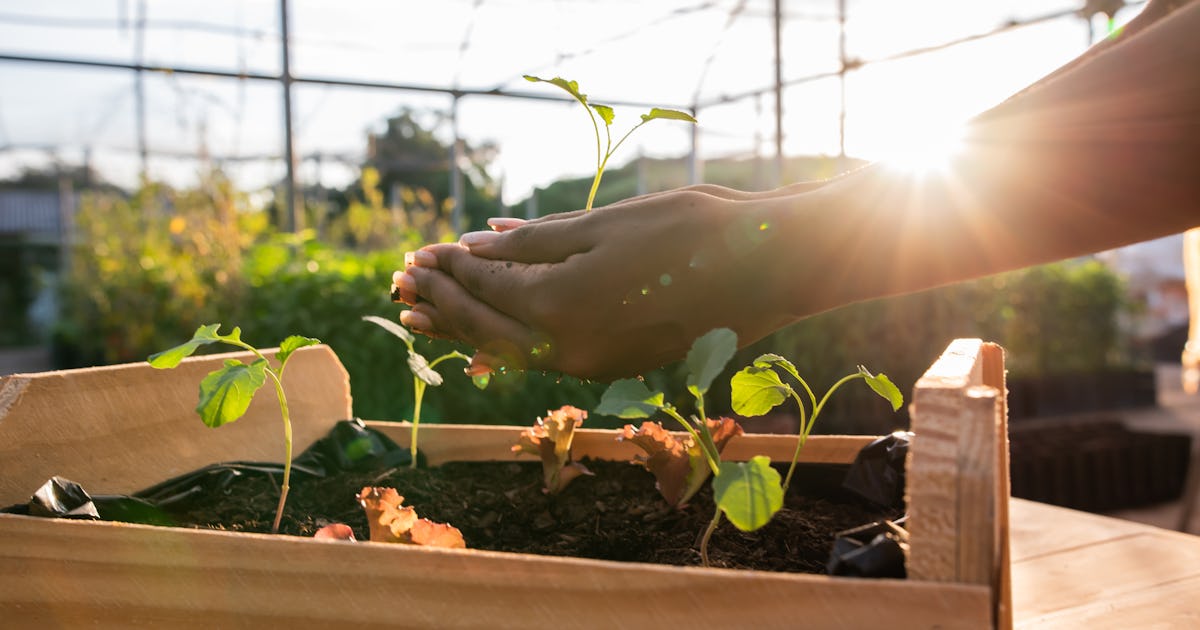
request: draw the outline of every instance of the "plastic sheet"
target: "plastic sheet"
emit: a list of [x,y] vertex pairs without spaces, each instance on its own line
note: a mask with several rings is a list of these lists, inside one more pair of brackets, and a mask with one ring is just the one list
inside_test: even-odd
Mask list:
[[895,522],[883,520],[839,533],[835,540],[827,567],[829,575],[882,578],[905,578],[906,572],[904,561],[908,544],[908,533]]
[[905,509],[904,501],[905,479],[905,462],[910,441],[913,434],[909,432],[898,431],[874,441],[861,449],[846,475],[843,487],[880,506],[891,508],[901,511]]
[[[247,475],[270,475],[281,482],[284,466],[278,463],[248,462],[226,462],[211,465],[176,477],[129,495],[108,495],[92,497],[78,484],[58,477],[51,478],[34,494],[29,503],[10,507],[1,511],[39,516],[100,519],[149,524],[170,524],[170,519],[161,509],[199,494],[221,492]],[[359,419],[339,421],[329,433],[292,460],[292,476],[297,481],[305,477],[323,477],[335,471],[407,466],[411,460],[408,449],[401,448],[385,436],[368,428]]]

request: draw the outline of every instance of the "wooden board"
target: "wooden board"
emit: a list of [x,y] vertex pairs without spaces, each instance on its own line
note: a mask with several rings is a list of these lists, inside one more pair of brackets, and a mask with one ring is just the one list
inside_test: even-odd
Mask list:
[[108,523],[46,522],[23,517],[4,524],[4,537],[22,540],[20,545],[5,544],[0,566],[0,618],[19,627],[209,628],[236,625],[243,627],[320,627],[503,628],[659,628],[685,625],[689,628],[937,628],[976,630],[990,619],[989,596],[986,587],[891,580],[867,580],[611,562],[492,552],[427,549],[375,543],[328,542],[287,537],[178,530]]
[[[0,514],[0,618],[18,625],[141,627],[210,627],[235,623],[253,626],[313,625],[362,627],[382,619],[414,627],[653,627],[684,623],[690,627],[975,628],[992,626],[1000,618],[996,582],[949,579],[868,580],[609,562],[476,551],[450,551],[364,543],[352,544],[286,537],[40,519]],[[6,490],[23,484],[9,480],[68,473],[87,485],[126,491],[205,464],[233,459],[277,459],[278,425],[274,400],[260,395],[247,418],[217,431],[204,428],[191,412],[199,377],[219,363],[220,357],[190,361],[183,370],[160,372],[143,365],[20,377],[0,383],[0,476]],[[327,348],[316,348],[289,370],[289,395],[297,425],[297,445],[300,449],[350,413],[345,371]],[[938,373],[949,379],[957,368],[963,388],[934,384],[943,407],[917,404],[913,416],[969,408],[973,417],[996,411],[995,387],[984,387],[987,350],[977,341],[958,346]],[[432,460],[505,458],[522,427],[428,426],[421,428],[422,448]],[[959,493],[920,512],[931,522],[952,522],[950,549],[976,554],[963,536],[995,541],[1003,527],[958,505]],[[802,452],[804,461],[848,462],[872,436],[815,436]],[[795,448],[794,436],[745,436],[731,443],[727,454],[734,459],[760,453],[785,461]],[[625,459],[633,453],[609,431],[583,430],[578,439],[579,453]],[[938,458],[914,453],[908,480],[930,489],[925,470],[938,471]],[[408,425],[370,423],[406,444]],[[83,418],[62,419],[63,406],[89,408]],[[999,447],[995,439],[978,455],[993,463]],[[909,498],[913,507],[939,494],[920,491]],[[914,546],[912,558],[919,558],[925,547]],[[981,532],[962,530],[960,524],[985,529]],[[982,493],[987,484],[971,480]],[[984,502],[1004,503],[994,495]]]
[[992,588],[997,615],[994,623],[999,627],[1011,627],[1011,606],[1009,590],[1007,500],[1008,495],[1007,434],[1003,355],[999,347],[976,339],[955,340],[917,383],[912,402],[912,429],[915,434],[909,452],[906,489],[909,511],[910,555],[907,562],[910,579],[986,585]]
[[[273,387],[265,386],[256,396],[244,418],[214,430],[204,425],[195,412],[199,383],[207,373],[220,367],[227,358],[248,359],[250,353],[228,353],[187,359],[174,370],[158,370],[145,363],[0,377],[0,506],[22,503],[52,475],[62,476],[83,485],[91,494],[126,494],[217,461],[283,461],[283,425]],[[326,434],[335,422],[352,416],[348,374],[332,350],[324,345],[300,349],[289,361],[284,380],[293,426],[293,439],[296,453]]]

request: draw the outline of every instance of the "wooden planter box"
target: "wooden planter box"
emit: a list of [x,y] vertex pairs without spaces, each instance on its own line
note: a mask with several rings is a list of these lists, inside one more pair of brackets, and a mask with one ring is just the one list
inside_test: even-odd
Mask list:
[[[100,522],[44,519],[0,513],[0,619],[5,627],[370,627],[377,624],[427,628],[478,627],[534,628],[701,627],[961,628],[1010,627],[1007,447],[1002,350],[977,340],[956,340],[917,384],[912,407],[914,438],[907,470],[911,544],[907,580],[850,578],[651,565],[468,550],[446,550]],[[93,494],[125,494],[213,462],[239,460],[280,461],[280,426],[273,396],[259,395],[246,418],[215,431],[202,426],[192,411],[199,379],[225,357],[193,358],[174,371],[156,371],[143,364],[12,376],[0,380],[0,506],[21,503],[51,475],[76,480]],[[298,452],[351,413],[348,377],[332,350],[319,346],[305,349],[289,362],[288,391]],[[422,426],[422,445],[431,462],[512,458],[509,448],[521,427]],[[848,462],[872,436],[817,436],[804,448],[804,462]],[[766,454],[779,461],[790,457],[795,437],[750,435],[732,441],[725,454],[732,459]],[[576,455],[625,459],[633,453],[609,431],[585,430],[576,439]],[[407,424],[369,423],[406,445]]]

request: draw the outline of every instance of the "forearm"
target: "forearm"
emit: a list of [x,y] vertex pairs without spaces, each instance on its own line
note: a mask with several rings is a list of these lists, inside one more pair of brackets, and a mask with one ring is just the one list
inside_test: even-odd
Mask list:
[[[911,291],[1039,263],[1072,257],[1179,232],[1200,223],[1200,22],[1200,3],[1192,3],[1144,32],[1005,102],[971,122],[965,148],[944,174],[917,177],[875,165],[853,172],[810,194],[796,197],[788,210],[806,244],[794,254],[815,261],[820,254],[849,267],[839,287],[827,289],[822,306]],[[802,276],[801,281],[838,284],[839,278]],[[812,307],[808,303],[794,305],[798,315]]]

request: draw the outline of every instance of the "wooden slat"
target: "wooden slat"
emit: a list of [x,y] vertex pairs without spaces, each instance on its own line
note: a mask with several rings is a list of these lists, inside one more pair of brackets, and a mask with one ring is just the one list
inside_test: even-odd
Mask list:
[[987,585],[993,589],[996,613],[995,624],[1000,627],[1011,626],[1007,568],[1007,449],[1003,355],[999,347],[976,340],[956,340],[916,384],[912,406],[912,428],[915,435],[910,448],[906,491],[909,503],[910,555],[908,565],[909,576],[915,579]]
[[[509,453],[508,447],[515,444],[524,427],[467,425],[425,424],[419,428],[419,448],[432,466],[449,461],[474,461],[504,459],[535,459],[529,455]],[[630,460],[644,451],[631,443],[617,440],[618,431],[599,429],[578,429],[573,440],[572,451],[577,460],[584,457],[615,460]],[[766,455],[776,462],[791,461],[797,440],[794,436],[755,434],[736,437],[726,446],[723,457],[731,461],[743,461],[755,455]],[[861,448],[876,438],[872,436],[810,436],[801,452],[800,461],[811,463],[850,463]],[[409,446],[411,424],[367,420],[367,425],[381,432],[401,446]],[[687,434],[678,431],[677,436],[681,438]]]
[[[194,411],[201,379],[229,358],[248,359],[249,352],[190,358],[173,370],[157,370],[144,363],[0,377],[0,506],[24,502],[46,479],[57,474],[77,482],[93,494],[125,494],[217,461],[248,460],[283,461],[283,428],[273,387],[262,388],[243,419],[218,429],[206,428]],[[283,385],[289,400],[296,453],[326,433],[336,421],[352,416],[348,376],[335,354],[326,345],[300,349],[289,362]]]
[[417,628],[666,628],[960,628],[973,630],[988,625],[991,613],[988,590],[984,587],[894,580],[869,580],[597,561],[494,552],[425,549],[372,543],[346,543],[282,537],[0,516],[0,619],[16,627],[147,627],[206,628],[234,625],[249,627],[373,627],[380,624]]

